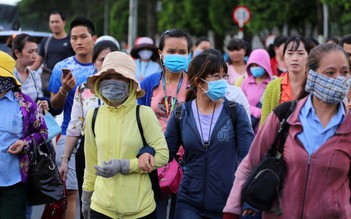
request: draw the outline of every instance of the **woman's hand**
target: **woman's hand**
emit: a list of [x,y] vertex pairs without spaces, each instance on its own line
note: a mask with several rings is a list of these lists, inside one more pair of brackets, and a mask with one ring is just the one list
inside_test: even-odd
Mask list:
[[39,100],[37,103],[39,109],[40,107],[42,111],[46,110],[47,112],[49,109],[49,105],[48,101],[44,100]]
[[59,173],[61,177],[62,180],[65,181],[66,181],[67,177],[68,169],[68,160],[64,158],[65,159],[62,159],[61,165],[59,169]]
[[21,152],[22,152],[22,150],[24,146],[24,141],[20,140],[18,140],[10,146],[7,151],[9,153],[13,155],[18,154]]
[[149,173],[153,170],[154,164],[154,158],[151,154],[147,153],[143,153],[143,154],[139,156],[138,161],[138,165],[140,170],[145,171]]

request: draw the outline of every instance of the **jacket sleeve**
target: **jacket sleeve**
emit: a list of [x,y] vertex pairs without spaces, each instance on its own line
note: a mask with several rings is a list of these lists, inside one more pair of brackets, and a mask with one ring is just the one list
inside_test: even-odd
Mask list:
[[168,121],[165,133],[166,140],[168,145],[169,153],[169,160],[168,162],[172,161],[175,157],[181,145],[181,138],[180,140],[181,133],[178,132],[181,131],[177,129],[176,124],[176,119],[174,113],[175,115],[176,110],[174,110],[171,115],[171,116]]
[[254,138],[254,134],[250,120],[247,118],[245,110],[243,106],[239,104],[236,105],[237,115],[237,124],[236,129],[235,131],[238,144],[237,147],[239,148],[238,155],[239,161],[242,161],[247,154]]
[[[147,144],[155,150],[155,154],[154,159],[155,164],[154,169],[166,165],[168,162],[168,149],[164,134],[157,118],[155,114],[150,107],[144,107],[140,107],[140,116],[144,134],[145,139]],[[135,159],[130,160],[130,172],[140,172],[138,165],[138,161],[135,157]]]
[[269,83],[266,88],[265,92],[264,93],[262,106],[261,113],[261,118],[259,127],[261,128],[263,124],[267,118],[270,112],[272,111],[271,106],[272,96],[273,84],[271,83]]
[[83,185],[83,190],[86,191],[93,191],[94,189],[95,182],[96,176],[94,166],[96,164],[98,164],[97,157],[97,149],[95,139],[95,137],[92,132],[92,116],[94,109],[90,109],[92,110],[89,110],[86,117],[85,136],[84,148],[85,160],[84,180]]
[[277,133],[279,126],[279,120],[272,111],[268,117],[266,122],[259,131],[256,136],[251,146],[248,154],[240,164],[235,174],[235,179],[229,196],[226,204],[222,212],[241,215],[241,192],[242,188],[248,177],[251,171],[261,160],[266,152],[270,147],[274,140],[274,134],[272,137],[272,133]]
[[24,154],[25,153],[32,150],[32,144],[33,146],[32,138],[34,139],[37,145],[41,144],[47,140],[48,132],[48,131],[43,115],[37,107],[37,104],[29,98],[25,100],[27,101],[27,103],[29,106],[29,111],[27,115],[29,117],[27,117],[29,121],[29,134],[28,136],[24,136],[20,139],[23,140],[25,144],[23,150]]

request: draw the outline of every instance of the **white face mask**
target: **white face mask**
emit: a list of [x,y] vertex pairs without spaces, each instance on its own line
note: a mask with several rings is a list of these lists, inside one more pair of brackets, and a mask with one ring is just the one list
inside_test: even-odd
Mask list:
[[124,102],[127,99],[129,95],[129,83],[112,79],[108,79],[110,80],[105,80],[101,81],[99,91],[102,96],[108,100],[113,104],[120,104]]
[[139,57],[144,60],[149,60],[153,54],[154,53],[150,50],[142,50],[138,52]]

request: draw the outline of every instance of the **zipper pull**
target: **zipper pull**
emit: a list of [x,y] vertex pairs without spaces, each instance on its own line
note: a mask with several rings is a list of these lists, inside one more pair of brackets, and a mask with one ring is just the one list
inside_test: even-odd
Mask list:
[[205,154],[207,158],[208,153],[206,152],[208,152],[209,142],[205,141],[207,142],[204,142]]

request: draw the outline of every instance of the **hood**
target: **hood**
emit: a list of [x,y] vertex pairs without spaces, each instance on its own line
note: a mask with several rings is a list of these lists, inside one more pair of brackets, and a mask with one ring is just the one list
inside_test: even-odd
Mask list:
[[140,85],[136,77],[136,65],[132,58],[125,53],[117,51],[108,53],[103,62],[101,70],[87,79],[87,85],[93,93],[95,89],[96,82],[108,74],[120,74],[126,78],[130,79],[131,83],[130,87],[133,87],[136,93],[137,99],[145,95],[145,91],[141,89]]
[[[137,93],[134,87],[133,86],[133,82],[134,81],[130,80],[129,85],[129,95],[125,102],[121,104],[118,108],[123,107],[133,106],[136,105],[137,95]],[[111,103],[105,98],[101,95],[99,90],[100,86],[100,84],[102,79],[101,77],[97,79],[94,85],[94,93],[107,105],[112,107]]]
[[250,64],[256,64],[264,68],[268,74],[271,79],[272,77],[272,72],[270,62],[270,57],[267,51],[263,49],[254,49],[250,55],[250,56],[246,65],[246,70],[249,76],[253,75],[252,74],[250,70]]

